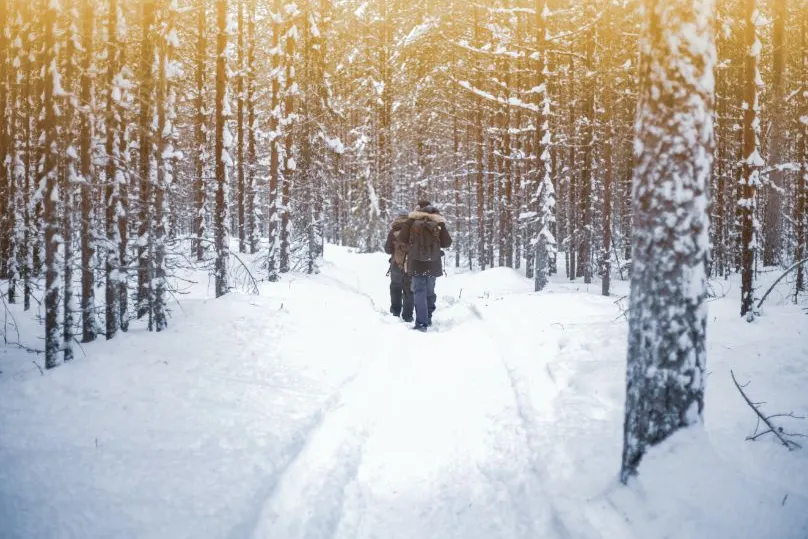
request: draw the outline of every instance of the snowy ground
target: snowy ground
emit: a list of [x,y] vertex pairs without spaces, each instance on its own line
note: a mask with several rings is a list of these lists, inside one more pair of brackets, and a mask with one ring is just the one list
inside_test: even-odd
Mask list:
[[[261,284],[261,296],[234,294],[214,302],[206,279],[176,308],[168,332],[147,336],[139,327],[115,340],[88,345],[73,363],[41,375],[32,356],[13,347],[0,348],[0,538],[46,538],[505,539],[808,538],[808,448],[790,452],[768,439],[747,443],[756,421],[731,383],[730,368],[767,411],[808,415],[808,315],[774,296],[760,319],[750,325],[737,317],[738,293],[733,283],[716,282],[728,295],[711,303],[706,427],[680,433],[650,453],[629,488],[616,483],[622,440],[626,326],[621,310],[627,285],[617,282],[615,297],[599,297],[599,287],[555,281],[545,293],[533,294],[531,283],[508,269],[456,274],[439,280],[435,331],[421,335],[388,314],[386,258],[328,246],[320,276],[293,276],[277,284]],[[39,329],[14,306],[23,342],[36,348]],[[787,428],[808,433],[808,421],[785,419]]]

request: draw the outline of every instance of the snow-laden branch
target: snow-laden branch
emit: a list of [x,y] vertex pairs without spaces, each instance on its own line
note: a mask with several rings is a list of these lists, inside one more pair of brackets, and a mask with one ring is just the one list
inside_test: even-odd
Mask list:
[[446,72],[443,73],[454,83],[471,93],[488,101],[500,104],[500,105],[512,107],[530,111],[537,114],[539,112],[539,108],[537,105],[526,103],[519,99],[514,97],[507,99],[498,97],[473,86],[472,84],[467,81],[459,81]]

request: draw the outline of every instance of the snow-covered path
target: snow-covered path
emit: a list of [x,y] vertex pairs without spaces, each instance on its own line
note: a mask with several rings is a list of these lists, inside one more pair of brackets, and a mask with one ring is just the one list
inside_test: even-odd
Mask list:
[[359,538],[387,537],[438,538],[488,538],[557,537],[550,504],[538,505],[530,502],[541,498],[539,475],[528,438],[528,432],[522,382],[505,357],[507,350],[472,302],[452,301],[435,315],[435,331],[423,335],[386,313],[386,280],[376,264],[349,264],[357,257],[347,257],[325,266],[322,278],[334,286],[367,298],[375,308],[352,312],[350,316],[336,316],[333,324],[362,327],[363,335],[352,351],[364,358],[355,377],[340,390],[339,404],[329,411],[293,464],[285,471],[256,524],[253,537],[311,538],[316,537]]
[[[745,443],[749,419],[727,379],[728,368],[761,382],[761,393],[777,396],[778,408],[806,415],[800,389],[808,386],[808,372],[797,365],[808,355],[808,342],[798,329],[805,315],[785,307],[751,327],[736,319],[734,302],[714,304],[706,429],[691,429],[654,452],[631,489],[616,486],[622,436],[626,328],[619,301],[588,292],[580,285],[556,281],[545,294],[533,294],[531,283],[507,268],[440,278],[434,329],[422,335],[389,314],[385,257],[329,246],[319,276],[289,275],[282,283],[263,283],[260,296],[231,295],[213,302],[199,289],[183,302],[166,333],[145,336],[141,330],[86,347],[88,356],[41,376],[22,351],[0,348],[0,538],[23,538],[438,539],[633,539],[722,537],[804,539],[808,532],[808,457],[767,443]],[[759,364],[759,356],[770,351],[775,333],[783,378],[770,376],[779,369]]]

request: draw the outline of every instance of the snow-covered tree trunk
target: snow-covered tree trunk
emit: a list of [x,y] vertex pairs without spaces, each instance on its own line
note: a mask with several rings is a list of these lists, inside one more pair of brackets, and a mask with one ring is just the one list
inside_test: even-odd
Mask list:
[[80,158],[81,228],[81,270],[82,294],[81,298],[82,326],[82,342],[91,342],[96,339],[95,304],[95,269],[94,264],[96,252],[93,191],[95,179],[92,169],[93,149],[93,126],[95,122],[93,92],[93,74],[95,7],[93,0],[81,0],[81,20],[82,24],[81,43],[82,50],[80,103],[81,111]]
[[272,12],[272,58],[269,133],[269,149],[270,153],[268,191],[269,204],[267,217],[268,227],[269,255],[267,261],[268,278],[271,282],[278,279],[280,240],[279,222],[280,218],[280,159],[281,155],[280,144],[280,138],[281,102],[280,98],[281,60],[281,0],[274,0]]
[[255,254],[259,250],[260,234],[258,227],[259,214],[257,208],[256,169],[258,164],[257,147],[259,132],[257,121],[256,100],[256,18],[257,0],[248,0],[247,5],[248,12],[245,74],[246,80],[247,134],[247,196],[245,201],[247,214],[247,234],[251,254]]
[[118,35],[115,40],[117,44],[117,64],[119,71],[113,91],[117,104],[117,114],[116,123],[118,130],[115,143],[118,147],[115,152],[117,168],[115,173],[116,185],[118,191],[116,213],[118,225],[118,301],[119,313],[118,322],[122,331],[127,331],[129,326],[129,292],[128,288],[129,272],[128,267],[129,261],[130,193],[130,178],[131,154],[129,146],[130,136],[127,126],[127,111],[132,107],[133,97],[130,90],[132,74],[125,66],[125,47],[119,45],[126,42],[126,25],[122,9],[122,4],[118,3],[118,15],[116,19]]
[[74,122],[79,105],[75,91],[76,67],[75,62],[76,52],[79,48],[76,20],[78,14],[75,0],[65,1],[61,20],[63,24],[61,34],[63,45],[60,50],[59,60],[62,66],[61,92],[57,92],[58,99],[55,106],[61,111],[61,120],[57,129],[57,136],[59,140],[58,161],[62,203],[61,213],[62,227],[62,259],[64,264],[63,275],[64,280],[62,293],[63,307],[63,345],[64,361],[70,361],[73,357],[72,345],[74,330],[73,286],[74,274],[74,219],[75,193],[78,182],[77,169],[79,157],[75,144],[75,126]]
[[19,135],[22,139],[20,147],[18,184],[21,188],[20,204],[22,208],[22,239],[20,247],[21,275],[23,283],[23,304],[25,312],[31,308],[32,282],[35,273],[34,262],[34,253],[38,232],[36,225],[35,204],[32,194],[35,183],[36,160],[34,155],[35,149],[34,102],[37,98],[35,86],[37,82],[35,56],[29,53],[36,45],[31,14],[32,6],[24,2],[21,6],[20,34],[21,38],[22,76],[16,80],[21,87],[20,96],[21,103],[19,116],[20,124]]
[[196,117],[195,128],[194,171],[194,201],[193,232],[194,236],[193,253],[197,261],[202,261],[204,257],[204,244],[208,209],[206,202],[207,185],[206,176],[208,172],[208,128],[207,124],[208,114],[206,106],[207,56],[207,2],[202,2],[197,9],[197,34],[195,66],[196,88],[195,102],[194,106]]
[[[786,86],[785,75],[785,60],[787,52],[785,45],[785,29],[788,10],[788,0],[773,0],[772,5],[774,22],[772,32],[772,81],[770,103],[768,137],[769,158],[772,165],[784,164],[788,153],[787,134],[788,124],[785,90]],[[781,263],[784,231],[783,222],[784,213],[782,191],[785,187],[785,171],[775,171],[770,174],[765,190],[765,210],[763,242],[763,265],[769,266]]]
[[546,36],[548,8],[546,0],[536,0],[536,86],[534,90],[536,111],[536,126],[534,134],[533,149],[536,158],[535,187],[535,194],[531,205],[535,208],[529,218],[535,220],[535,236],[530,239],[535,250],[534,261],[535,267],[529,267],[528,272],[532,270],[535,290],[540,292],[547,285],[550,266],[550,254],[555,251],[556,241],[552,233],[552,226],[555,222],[555,192],[552,179],[552,172],[549,148],[551,143],[550,120],[550,99],[547,86]]
[[[802,0],[801,5],[800,27],[801,39],[800,68],[799,75],[803,89],[798,95],[800,121],[799,142],[799,152],[800,168],[797,180],[797,198],[794,215],[795,227],[795,260],[800,261],[805,258],[808,241],[806,231],[808,227],[806,211],[808,204],[808,91],[805,90],[808,86],[808,0]],[[797,269],[795,301],[799,301],[799,295],[807,290],[805,279],[806,268],[802,266]]]
[[759,88],[762,84],[758,63],[761,50],[761,43],[758,37],[757,26],[760,21],[760,14],[757,8],[757,0],[745,0],[744,5],[745,25],[745,43],[748,48],[745,64],[745,78],[743,112],[743,175],[741,179],[739,196],[741,251],[742,262],[741,269],[742,280],[741,289],[741,316],[753,317],[755,263],[757,258],[759,225],[757,220],[758,192],[761,185],[760,170],[764,163],[759,152],[760,145],[759,138],[760,129],[759,108]]
[[575,74],[575,58],[571,56],[569,60],[567,83],[568,95],[568,130],[566,138],[568,147],[567,170],[568,181],[567,212],[568,232],[566,240],[569,265],[569,278],[573,282],[578,275],[578,251],[580,243],[578,232],[579,227],[578,208],[578,172],[576,166],[577,148],[576,150],[577,134],[576,104],[577,98]]
[[228,20],[228,0],[217,0],[216,92],[215,172],[216,180],[214,219],[215,267],[215,296],[220,297],[228,293],[228,265],[229,261],[228,208],[227,203],[229,183],[229,169],[232,162],[228,150],[232,143],[232,138],[227,125],[227,119],[230,115],[230,107],[228,101],[228,46],[229,29]]
[[178,7],[175,0],[165,0],[161,10],[159,60],[156,103],[157,107],[157,132],[159,139],[156,156],[157,168],[157,180],[155,186],[154,217],[154,262],[153,289],[154,329],[159,332],[165,330],[167,326],[166,285],[166,242],[168,227],[168,205],[169,193],[173,180],[175,152],[174,145],[176,138],[174,123],[176,117],[174,79],[178,73],[178,65],[175,59],[179,43],[175,22]]
[[[475,94],[473,119],[474,125],[475,170],[476,202],[476,214],[478,231],[477,246],[478,264],[483,272],[488,266],[486,256],[486,245],[491,240],[487,236],[485,212],[485,181],[484,148],[483,104],[481,95]],[[475,47],[482,47],[482,35],[481,6],[476,5],[472,7],[474,13],[473,34]],[[482,88],[482,61],[476,60],[474,65],[475,71],[475,87]]]
[[62,328],[60,324],[60,301],[63,278],[64,261],[61,253],[63,228],[59,216],[59,206],[60,196],[58,171],[59,155],[58,124],[59,120],[56,99],[61,98],[63,93],[58,68],[58,51],[56,35],[57,11],[57,4],[49,0],[43,0],[39,8],[39,16],[43,29],[42,69],[44,74],[41,129],[42,155],[40,174],[43,191],[43,205],[45,260],[45,362],[46,368],[53,368],[61,364],[60,352],[62,348]]
[[143,0],[143,13],[139,83],[139,181],[139,216],[137,245],[138,269],[137,318],[149,315],[149,327],[152,327],[153,303],[151,281],[152,277],[153,219],[152,213],[153,205],[153,166],[154,78],[155,46],[154,39],[156,0]]
[[[601,292],[603,296],[610,296],[612,232],[612,205],[613,183],[613,145],[614,141],[613,118],[613,105],[611,61],[613,50],[608,50],[603,56],[602,68],[606,75],[600,78],[603,95],[603,163],[602,167],[603,183],[603,211],[602,215],[603,223],[603,232],[600,257],[600,270],[602,283]],[[607,29],[614,31],[613,25]]]
[[[595,76],[596,49],[597,43],[597,26],[592,24],[587,33],[585,45],[586,53],[585,94],[583,110],[583,158],[579,200],[580,204],[581,234],[578,256],[578,276],[583,276],[586,284],[592,283],[592,261],[593,231],[594,226],[592,209],[595,159],[595,95],[596,91]],[[592,7],[587,11],[593,20],[596,15]]]
[[700,423],[704,404],[707,262],[709,253],[708,184],[712,165],[714,69],[713,0],[644,0],[644,32],[641,40],[642,80],[635,146],[633,263],[630,302],[626,408],[621,480],[624,484],[637,470],[647,448],[661,442],[681,428]]
[[17,288],[20,277],[20,265],[19,260],[20,236],[22,219],[19,194],[21,161],[19,157],[20,139],[19,118],[22,107],[18,99],[20,86],[17,81],[22,75],[22,42],[17,33],[20,27],[19,15],[13,16],[7,12],[6,17],[8,32],[13,39],[7,42],[8,66],[15,66],[14,70],[6,69],[6,80],[0,82],[7,90],[6,105],[8,109],[5,116],[7,124],[5,155],[0,163],[7,170],[8,198],[6,209],[6,229],[8,233],[8,241],[5,254],[7,262],[6,270],[8,281],[7,297],[10,304],[17,303]]
[[245,152],[245,127],[244,123],[245,105],[245,19],[245,0],[236,0],[237,23],[236,44],[237,53],[236,82],[236,143],[235,160],[237,176],[236,195],[236,201],[239,253],[246,253],[247,249],[246,211],[247,201]]
[[10,77],[9,70],[9,38],[10,33],[7,0],[0,0],[0,158],[0,279],[6,279],[10,276],[9,265],[10,260],[9,250],[13,219],[12,215],[13,201],[11,196],[10,181],[12,176],[9,172],[8,150],[11,145],[10,135],[11,131],[8,119],[8,93]]
[[120,7],[117,0],[108,0],[107,34],[106,109],[106,133],[105,148],[106,158],[104,200],[106,227],[105,292],[105,315],[106,339],[112,339],[120,327],[120,283],[121,273],[119,250],[120,241],[119,224],[121,205],[120,197],[121,163],[122,156],[118,148],[119,130],[123,129],[119,110],[121,98],[121,72],[119,30]]
[[286,34],[286,48],[285,52],[286,70],[286,76],[284,93],[285,105],[283,126],[285,131],[285,143],[283,161],[283,175],[280,190],[280,237],[279,270],[282,274],[290,271],[290,241],[291,229],[290,210],[292,185],[297,176],[296,172],[297,168],[295,157],[295,136],[293,127],[296,122],[296,101],[298,90],[298,84],[295,67],[296,45],[298,34],[298,28],[294,19],[299,13],[293,12],[288,14],[291,18]]

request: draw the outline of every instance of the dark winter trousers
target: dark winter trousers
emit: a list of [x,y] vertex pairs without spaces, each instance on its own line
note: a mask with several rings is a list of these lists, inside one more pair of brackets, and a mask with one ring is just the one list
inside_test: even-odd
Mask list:
[[436,277],[416,275],[412,277],[416,318],[416,325],[421,326],[430,326],[432,314],[434,312],[436,303],[436,296],[435,291]]
[[391,313],[396,316],[400,316],[407,321],[411,321],[413,316],[413,297],[411,277],[404,272],[400,267],[395,264],[391,264],[390,275],[390,279]]

